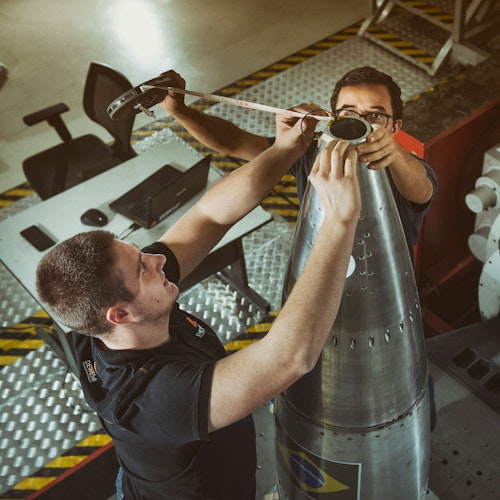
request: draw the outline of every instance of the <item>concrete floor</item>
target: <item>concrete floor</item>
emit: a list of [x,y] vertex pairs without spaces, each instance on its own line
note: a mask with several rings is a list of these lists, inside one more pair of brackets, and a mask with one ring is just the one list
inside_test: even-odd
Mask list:
[[[210,93],[297,51],[365,17],[369,10],[369,0],[311,0],[306,4],[300,0],[254,0],[250,2],[236,2],[229,0],[187,0],[180,2],[169,0],[71,0],[65,2],[47,0],[42,3],[32,0],[2,0],[0,7],[0,62],[8,69],[8,78],[0,90],[0,193],[23,182],[22,163],[24,158],[58,142],[58,137],[46,123],[28,128],[22,121],[22,116],[63,100],[71,109],[64,117],[73,135],[91,132],[108,139],[100,127],[92,123],[84,114],[82,107],[82,92],[88,66],[91,61],[106,63],[125,74],[135,86],[173,67],[185,77],[188,88]],[[144,115],[137,117],[136,127],[146,124],[150,119]]]

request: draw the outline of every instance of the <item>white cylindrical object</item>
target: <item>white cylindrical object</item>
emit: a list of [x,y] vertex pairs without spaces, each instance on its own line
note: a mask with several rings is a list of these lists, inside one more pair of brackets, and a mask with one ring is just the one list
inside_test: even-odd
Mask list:
[[472,212],[478,213],[491,207],[500,206],[500,166],[495,165],[489,167],[482,176],[477,179],[475,185],[475,189],[467,195],[465,200],[467,205]]
[[495,205],[496,201],[496,196],[493,190],[488,186],[480,186],[474,190],[470,193],[466,195],[465,200],[468,207],[471,211],[477,214],[483,211],[487,208]]
[[491,226],[482,226],[474,233],[469,236],[468,241],[468,245],[471,252],[475,258],[484,263],[487,257],[486,252],[486,248],[490,231]]
[[492,208],[478,213],[476,219],[474,233],[469,236],[468,241],[468,245],[471,252],[477,259],[484,263],[489,256],[498,248],[498,243],[500,235],[500,207],[498,208]]

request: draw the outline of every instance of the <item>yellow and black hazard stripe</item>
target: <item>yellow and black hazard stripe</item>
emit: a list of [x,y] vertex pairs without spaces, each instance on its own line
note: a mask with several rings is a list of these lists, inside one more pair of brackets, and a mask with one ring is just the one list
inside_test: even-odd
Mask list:
[[242,349],[250,344],[259,340],[265,336],[269,331],[280,310],[277,310],[270,313],[260,322],[250,327],[243,333],[233,340],[226,343],[224,347],[228,353],[231,353]]
[[55,484],[64,480],[91,461],[95,459],[104,452],[111,449],[113,444],[110,436],[102,432],[98,432],[87,437],[58,457],[48,463],[43,467],[39,469],[4,493],[0,494],[0,499],[4,500],[9,499],[34,499],[43,494],[46,489],[54,487]]
[[270,196],[265,199],[261,204],[263,208],[277,214],[292,224],[295,225],[300,208],[297,193],[296,180],[292,175],[286,174],[274,188]]
[[402,103],[404,107],[407,103],[421,99],[425,95],[431,93],[438,90],[445,85],[451,82],[461,80],[465,78],[465,73],[456,73],[458,74],[448,76],[448,77],[441,80],[434,85],[428,88],[424,91],[415,95],[406,102]]
[[451,14],[442,10],[438,7],[431,4],[423,0],[401,0],[405,5],[407,10],[416,14],[421,17],[425,18],[434,23],[450,31],[454,21],[454,16]]
[[0,369],[12,363],[25,356],[30,352],[37,349],[43,345],[43,341],[38,335],[36,331],[37,327],[43,327],[49,334],[52,331],[53,323],[45,311],[41,310],[13,326],[9,326],[0,330]]
[[21,184],[14,188],[8,190],[0,195],[0,208],[4,208],[21,199],[28,196],[34,194],[34,190],[33,190],[28,182],[24,182],[26,183]]
[[409,41],[402,38],[398,35],[393,33],[389,33],[387,30],[376,25],[372,25],[367,30],[365,36],[373,41],[383,45],[393,52],[398,53],[401,57],[425,68],[431,68],[435,60],[435,56],[430,54],[423,49],[418,47]]

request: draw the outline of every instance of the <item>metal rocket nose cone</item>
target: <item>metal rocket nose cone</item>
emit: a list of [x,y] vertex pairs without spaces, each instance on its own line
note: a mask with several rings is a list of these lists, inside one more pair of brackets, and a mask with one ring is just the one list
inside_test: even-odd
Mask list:
[[[357,228],[341,304],[327,344],[315,369],[285,392],[294,406],[313,419],[332,425],[352,427],[370,427],[392,421],[408,410],[422,393],[426,383],[427,371],[420,308],[412,265],[399,215],[385,170],[369,170],[365,164],[358,163],[358,178],[362,202],[362,209]],[[324,216],[322,204],[312,185],[308,182],[297,223],[283,295],[286,299],[305,265]],[[339,138],[357,144],[364,141],[371,131],[371,127],[365,120],[355,117],[345,117],[335,121],[322,139],[326,142]]]
[[[329,478],[340,479],[340,467],[349,469],[341,482],[349,491],[349,497],[370,500],[405,498],[425,498],[430,450],[430,416],[427,377],[428,372],[420,308],[413,270],[403,230],[386,171],[368,169],[366,164],[358,162],[357,169],[362,205],[339,311],[316,367],[277,397],[275,410],[278,478],[280,494],[289,499],[312,498],[311,492],[318,492],[325,497],[337,490],[330,485]],[[283,294],[285,301],[303,270],[324,217],[323,206],[313,186],[308,182],[299,214]],[[365,141],[372,128],[362,119],[349,116],[336,120],[322,136],[322,146],[334,139],[348,140],[353,146]]]
[[369,123],[365,120],[361,118],[352,116],[340,117],[331,124],[329,130],[332,137],[333,138],[341,139],[349,141],[353,145],[360,144],[365,141],[372,129]]

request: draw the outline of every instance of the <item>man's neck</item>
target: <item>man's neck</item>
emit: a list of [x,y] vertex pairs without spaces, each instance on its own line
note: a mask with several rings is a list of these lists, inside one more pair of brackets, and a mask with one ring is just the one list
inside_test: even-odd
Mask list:
[[111,335],[101,340],[105,347],[110,350],[142,350],[155,348],[168,343],[171,339],[168,323],[158,326],[152,326],[151,324],[143,325],[134,324],[132,328],[130,325],[124,326],[116,326]]

